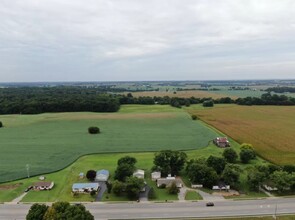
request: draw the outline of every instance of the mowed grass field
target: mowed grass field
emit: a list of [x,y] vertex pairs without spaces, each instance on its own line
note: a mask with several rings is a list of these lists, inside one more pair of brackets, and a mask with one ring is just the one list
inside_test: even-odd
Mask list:
[[[207,146],[209,141],[216,137],[217,133],[199,121],[192,121],[188,113],[180,109],[175,108],[168,106],[155,105],[151,106],[131,105],[126,105],[121,108],[120,112],[116,113],[64,113],[32,115],[5,115],[0,117],[5,127],[0,129],[0,162],[0,182],[8,181],[27,176],[26,164],[29,164],[29,169],[30,175],[36,175],[44,173],[51,172],[61,169],[67,166],[83,155],[95,153],[126,152],[138,152],[157,151],[167,149],[179,150],[198,149]],[[101,134],[95,135],[88,134],[87,130],[89,126],[98,126],[101,130]]]
[[295,134],[294,136],[295,128],[295,107],[291,106],[250,106],[228,105],[216,105],[212,108],[205,108],[200,105],[195,105],[186,109],[189,113],[198,115],[202,120],[220,130],[240,143],[251,143],[259,155],[268,160],[277,164],[294,164],[295,160]]

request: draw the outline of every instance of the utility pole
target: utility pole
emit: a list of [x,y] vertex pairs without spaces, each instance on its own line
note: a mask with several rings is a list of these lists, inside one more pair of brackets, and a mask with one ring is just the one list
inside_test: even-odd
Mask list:
[[30,167],[29,164],[26,164],[27,175],[28,179],[30,176],[30,172],[29,171]]

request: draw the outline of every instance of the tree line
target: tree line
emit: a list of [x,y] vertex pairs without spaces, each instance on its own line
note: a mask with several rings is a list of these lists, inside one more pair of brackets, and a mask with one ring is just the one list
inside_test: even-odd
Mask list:
[[295,87],[270,87],[272,88],[268,88],[264,91],[270,92],[281,93],[289,92],[290,93],[295,93]]
[[8,88],[0,89],[0,114],[35,114],[49,112],[78,112],[82,111],[101,112],[115,112],[119,110],[120,104],[118,100],[114,95],[108,94],[96,89],[79,87],[49,87],[51,88],[43,87],[23,87],[18,88]]

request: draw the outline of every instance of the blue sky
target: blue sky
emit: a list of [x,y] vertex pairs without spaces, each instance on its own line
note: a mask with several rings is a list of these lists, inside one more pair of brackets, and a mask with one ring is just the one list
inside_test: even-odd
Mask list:
[[151,0],[145,1],[127,0],[0,0],[0,82],[59,81],[93,81],[166,80],[268,79],[285,78],[295,78],[295,1],[289,0],[181,0]]

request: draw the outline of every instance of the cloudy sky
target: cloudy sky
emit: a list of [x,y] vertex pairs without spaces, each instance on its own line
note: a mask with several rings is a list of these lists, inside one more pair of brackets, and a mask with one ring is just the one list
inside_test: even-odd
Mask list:
[[295,78],[295,0],[289,0],[139,0],[0,0],[0,82],[55,81],[108,81],[141,80],[203,80],[226,79],[258,79]]

